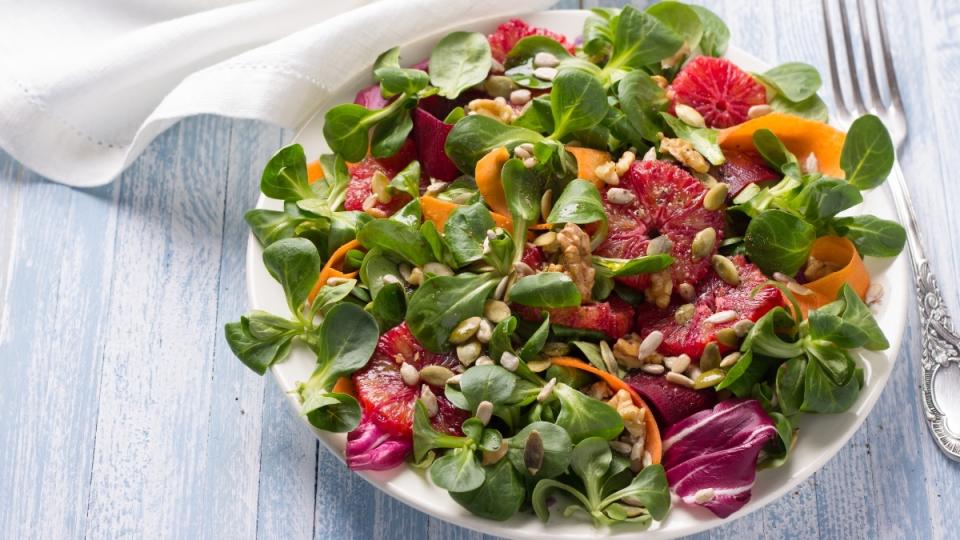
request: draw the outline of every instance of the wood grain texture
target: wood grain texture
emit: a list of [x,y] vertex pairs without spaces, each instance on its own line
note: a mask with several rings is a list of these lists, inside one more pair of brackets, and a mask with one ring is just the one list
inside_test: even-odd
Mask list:
[[[78,538],[153,537],[272,539],[399,538],[477,540],[490,538],[429,517],[392,500],[349,471],[313,437],[272,380],[256,377],[234,360],[222,336],[222,326],[246,311],[244,211],[254,203],[261,165],[291,134],[254,122],[204,117],[188,119],[161,136],[115,184],[95,190],[77,190],[44,181],[0,152],[0,412],[0,538]],[[766,508],[696,538],[959,538],[955,506],[960,494],[960,467],[939,454],[921,422],[917,392],[917,320],[912,308],[900,360],[874,411],[848,445],[815,476]],[[911,131],[901,158],[914,195],[929,254],[953,312],[960,315],[960,286],[953,277],[960,266],[960,217],[953,209],[960,187],[954,180],[953,129],[960,124],[960,35],[960,6],[953,0],[887,1],[883,5],[893,26],[892,43]],[[770,62],[805,61],[827,71],[819,1],[702,1],[731,24],[732,43]],[[623,5],[618,1],[594,1],[588,5]],[[576,0],[564,0],[557,7],[576,7]]]

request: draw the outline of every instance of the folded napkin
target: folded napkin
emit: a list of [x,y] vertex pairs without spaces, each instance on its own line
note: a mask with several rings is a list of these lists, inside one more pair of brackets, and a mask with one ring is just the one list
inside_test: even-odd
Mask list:
[[122,172],[157,135],[187,115],[210,114],[261,120],[289,128],[301,127],[344,80],[367,68],[381,51],[423,35],[497,14],[508,16],[544,9],[554,0],[335,0],[263,0],[244,2],[225,0],[41,0],[7,3],[0,21],[0,146],[27,167],[51,179],[75,186],[105,185]]

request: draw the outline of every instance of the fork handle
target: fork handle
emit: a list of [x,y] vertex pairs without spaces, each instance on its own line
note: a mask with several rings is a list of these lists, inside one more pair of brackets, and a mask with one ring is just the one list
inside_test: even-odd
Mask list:
[[[937,398],[934,383],[938,370],[952,363],[960,364],[960,337],[955,330],[935,276],[925,255],[911,199],[898,163],[893,169],[890,185],[898,215],[906,227],[907,239],[914,271],[916,295],[920,315],[921,331],[922,404],[926,421],[938,445],[947,456],[955,460],[960,460],[960,434],[953,431],[960,429],[960,418],[951,417],[941,408]],[[950,391],[960,392],[959,388]]]

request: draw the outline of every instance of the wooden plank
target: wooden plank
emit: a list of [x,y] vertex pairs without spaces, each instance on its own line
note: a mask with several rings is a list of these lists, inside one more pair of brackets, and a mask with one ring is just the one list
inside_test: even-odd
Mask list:
[[215,388],[212,381],[214,350],[217,337],[217,298],[223,221],[229,123],[223,119],[201,117],[188,120],[162,135],[122,178],[114,264],[115,271],[103,352],[103,375],[85,536],[95,538],[120,535],[147,536],[162,531],[165,535],[191,537],[199,530],[208,505],[202,496],[211,398]]
[[0,342],[4,342],[4,332],[12,325],[7,297],[9,281],[9,275],[13,267],[14,257],[14,246],[17,235],[19,220],[19,200],[22,182],[23,168],[20,164],[0,149]]
[[5,495],[0,510],[0,537],[70,538],[79,536],[83,531],[97,412],[102,338],[112,270],[112,252],[116,219],[115,186],[87,191],[75,190],[46,181],[32,173],[21,174],[10,164],[4,165],[1,195],[5,199],[2,219],[12,236],[4,235],[4,279],[0,350],[5,376],[0,378],[0,410],[4,411],[0,427],[0,491]]
[[[234,121],[229,124],[229,159],[226,172],[226,198],[221,249],[216,330],[218,330],[213,361],[213,384],[210,398],[209,435],[204,467],[203,500],[208,501],[203,517],[202,537],[250,538],[256,533],[261,472],[260,465],[265,379],[249,371],[232,354],[222,334],[223,325],[238,318],[247,310],[246,277],[245,265],[248,228],[243,218],[245,211],[256,204],[260,174],[264,163],[276,150],[283,130],[252,121]],[[266,422],[274,422],[274,418],[268,417]]]

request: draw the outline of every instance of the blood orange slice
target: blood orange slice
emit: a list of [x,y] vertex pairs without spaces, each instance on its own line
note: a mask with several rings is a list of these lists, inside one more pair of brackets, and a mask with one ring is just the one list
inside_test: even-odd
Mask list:
[[[702,203],[707,188],[690,174],[677,166],[663,161],[636,161],[620,180],[618,188],[629,190],[636,198],[628,204],[613,204],[608,197],[609,189],[604,192],[604,202],[609,221],[609,233],[607,239],[596,249],[596,254],[607,257],[630,259],[645,255],[650,239],[664,234],[672,243],[670,254],[676,259],[669,271],[676,287],[681,283],[695,284],[709,272],[710,255],[694,260],[691,251],[693,237],[702,229],[712,226],[718,233],[717,244],[722,237],[723,212],[706,210]],[[618,279],[631,287],[643,289],[649,285],[651,276],[642,274]]]
[[531,26],[522,20],[512,19],[498,27],[494,33],[488,36],[488,40],[493,58],[502,63],[510,51],[522,38],[534,35],[546,36],[558,42],[573,55],[575,46],[563,36],[543,28]]
[[549,313],[552,324],[578,329],[595,331],[603,333],[613,339],[617,339],[628,333],[632,325],[634,314],[633,307],[617,297],[613,297],[608,301],[567,308],[540,309],[517,305],[512,307],[520,317],[529,320],[538,321],[542,319],[542,312]]
[[[462,371],[460,362],[453,355],[432,353],[423,348],[410,331],[405,322],[382,335],[373,356],[364,368],[356,372],[352,376],[358,399],[364,411],[380,428],[394,435],[405,436],[411,435],[414,405],[420,395],[422,382],[412,386],[406,385],[399,372],[403,361],[419,369],[427,365],[442,365],[457,373]],[[461,423],[470,416],[468,412],[457,408],[444,397],[442,387],[430,387],[437,397],[439,413],[431,420],[436,429],[452,434],[460,434]]]
[[671,109],[677,104],[687,104],[701,113],[708,127],[722,128],[729,127],[746,121],[748,110],[752,106],[766,103],[766,92],[764,87],[730,61],[722,58],[699,56],[688,63],[675,78],[671,86],[673,97]]
[[[391,178],[417,158],[416,148],[412,139],[408,139],[395,155],[385,158],[375,158],[368,156],[358,163],[348,165],[350,179],[347,189],[344,204],[345,210],[358,211],[363,210],[363,203],[372,193],[371,180],[376,172],[381,172]],[[375,207],[390,216],[411,200],[409,195],[403,194],[395,194],[389,203],[376,203]]]

